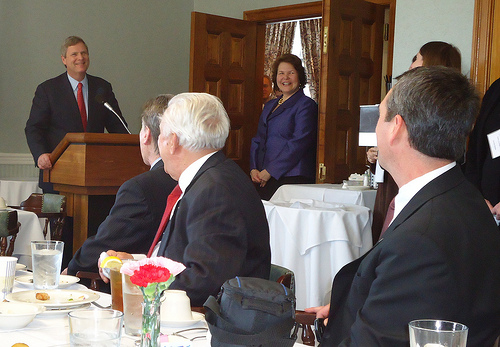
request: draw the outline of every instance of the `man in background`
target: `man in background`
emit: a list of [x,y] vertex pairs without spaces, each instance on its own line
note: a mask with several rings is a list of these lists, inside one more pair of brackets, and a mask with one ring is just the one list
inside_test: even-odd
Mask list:
[[116,196],[116,200],[108,216],[100,226],[95,236],[89,237],[75,254],[63,274],[75,275],[79,271],[98,272],[97,261],[100,254],[111,248],[119,249],[129,253],[146,253],[152,242],[160,223],[166,204],[167,197],[177,183],[164,171],[158,148],[158,137],[160,133],[160,119],[173,95],[165,94],[149,100],[145,105],[141,117],[142,128],[139,135],[141,152],[144,163],[151,167],[150,171],[141,174],[123,183]]
[[474,88],[465,76],[449,68],[435,66],[417,68],[404,73],[380,105],[380,115],[376,130],[380,165],[392,175],[400,190],[394,201],[393,216],[388,212],[387,221],[391,223],[382,234],[380,241],[364,256],[340,269],[334,280],[330,305],[308,310],[317,312],[317,316],[329,318],[320,346],[378,346],[405,347],[409,345],[408,322],[418,319],[439,319],[463,323],[469,328],[467,346],[492,346],[500,331],[500,258],[497,253],[500,248],[500,235],[487,206],[479,191],[465,178],[455,161],[462,156],[466,140],[477,114],[479,99]]
[[45,194],[53,192],[52,184],[43,181],[42,170],[52,168],[49,156],[65,135],[72,132],[84,132],[103,133],[105,128],[109,133],[128,133],[127,129],[113,113],[104,106],[102,102],[107,102],[121,116],[121,112],[113,92],[111,84],[101,78],[86,74],[90,63],[88,47],[81,37],[70,36],[64,42],[61,48],[61,59],[66,68],[66,72],[39,85],[36,90],[29,118],[26,124],[25,130],[26,138],[36,166],[40,168],[40,175],[39,184]]

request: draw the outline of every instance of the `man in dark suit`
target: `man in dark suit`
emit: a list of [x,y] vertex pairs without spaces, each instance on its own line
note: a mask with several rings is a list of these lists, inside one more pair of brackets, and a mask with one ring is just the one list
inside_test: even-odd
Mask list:
[[[216,295],[225,281],[237,276],[269,278],[270,270],[270,259],[269,230],[263,205],[250,180],[234,161],[225,157],[220,150],[224,147],[230,128],[229,118],[220,100],[214,96],[203,93],[186,93],[175,96],[162,117],[159,147],[165,170],[172,178],[178,181],[181,194],[170,214],[170,219],[166,226],[159,225],[160,244],[152,244],[153,254],[166,257],[184,264],[187,268],[176,277],[170,288],[185,290],[193,306],[201,306],[210,295]],[[108,250],[109,255],[117,254]]]
[[[498,221],[500,219],[500,156],[492,153],[492,147],[488,140],[488,135],[493,136],[495,131],[500,130],[500,79],[497,79],[490,87],[483,98],[480,113],[470,137],[466,156],[465,175],[482,193],[491,211]],[[498,140],[492,142],[497,144]]]
[[173,95],[166,94],[147,101],[141,116],[142,122],[142,127],[139,135],[140,139],[140,148],[144,163],[151,166],[151,170],[126,181],[120,188],[116,196],[116,200],[109,215],[99,227],[96,235],[87,239],[82,246],[75,254],[69,264],[67,269],[63,274],[75,275],[79,271],[85,271],[98,272],[97,261],[100,254],[111,248],[115,248],[131,253],[146,253],[150,247],[159,225],[166,205],[166,198],[170,193],[177,183],[164,170],[158,147],[158,138],[160,131],[160,118]]
[[380,164],[392,175],[399,187],[399,192],[395,199],[394,217],[381,239],[366,255],[342,268],[334,279],[330,307],[316,308],[317,317],[329,317],[321,346],[409,346],[408,322],[418,319],[436,319],[456,321],[469,326],[467,346],[492,346],[500,331],[500,259],[498,252],[500,245],[500,234],[479,191],[468,182],[455,162],[462,154],[466,139],[471,129],[479,104],[479,99],[473,87],[462,74],[444,67],[425,67],[409,71],[402,76],[380,105],[380,117],[376,129]]
[[[66,134],[72,132],[85,132],[103,133],[105,128],[111,133],[128,133],[127,129],[113,113],[105,107],[101,101],[107,101],[121,117],[121,112],[110,83],[101,78],[86,74],[90,62],[87,45],[80,37],[70,36],[65,41],[61,48],[61,59],[66,68],[66,72],[39,85],[36,90],[29,118],[26,124],[25,131],[28,144],[36,165],[41,169],[50,169],[52,165],[49,159],[49,155]],[[82,83],[83,108],[85,113],[85,117],[80,113],[78,99],[78,83]],[[43,182],[41,170],[40,175],[40,186],[44,192],[53,192],[52,184]]]

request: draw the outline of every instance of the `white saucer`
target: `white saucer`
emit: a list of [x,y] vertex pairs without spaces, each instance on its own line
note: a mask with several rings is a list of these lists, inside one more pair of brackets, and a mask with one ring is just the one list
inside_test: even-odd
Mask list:
[[191,326],[195,324],[204,319],[204,315],[201,313],[196,312],[192,312],[192,316],[193,318],[192,320],[182,321],[168,321],[162,320],[161,322],[161,326],[167,327],[178,328],[183,328]]

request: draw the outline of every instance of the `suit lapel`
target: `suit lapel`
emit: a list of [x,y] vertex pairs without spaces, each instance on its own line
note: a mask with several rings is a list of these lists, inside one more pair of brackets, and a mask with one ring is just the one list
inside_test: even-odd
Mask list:
[[456,166],[446,172],[430,182],[420,190],[416,194],[396,217],[385,232],[382,239],[388,236],[400,225],[416,212],[420,207],[433,198],[451,189],[464,181],[464,178],[460,171],[460,169],[457,164]]
[[[304,94],[302,89],[299,89],[296,93],[287,100],[273,112],[267,117],[267,121],[268,121],[278,116],[283,113],[286,109],[294,107],[295,105],[298,101]],[[277,104],[279,99],[278,98],[275,104],[274,104],[272,109],[271,110],[275,108]]]
[[220,151],[218,151],[209,158],[202,166],[198,171],[191,182],[186,189],[182,198],[178,202],[174,209],[172,217],[167,224],[161,240],[161,244],[158,253],[162,255],[167,246],[170,238],[171,233],[174,229],[175,225],[175,221],[177,212],[182,203],[184,198],[188,192],[202,174],[210,168],[215,166],[223,162],[226,158],[224,154]]

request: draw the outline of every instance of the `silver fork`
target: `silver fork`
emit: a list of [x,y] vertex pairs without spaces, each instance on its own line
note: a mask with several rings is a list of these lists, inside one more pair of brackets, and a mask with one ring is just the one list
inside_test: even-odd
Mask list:
[[100,304],[96,303],[98,302],[93,301],[92,304],[101,309],[107,309],[111,308],[111,305],[104,306]]

